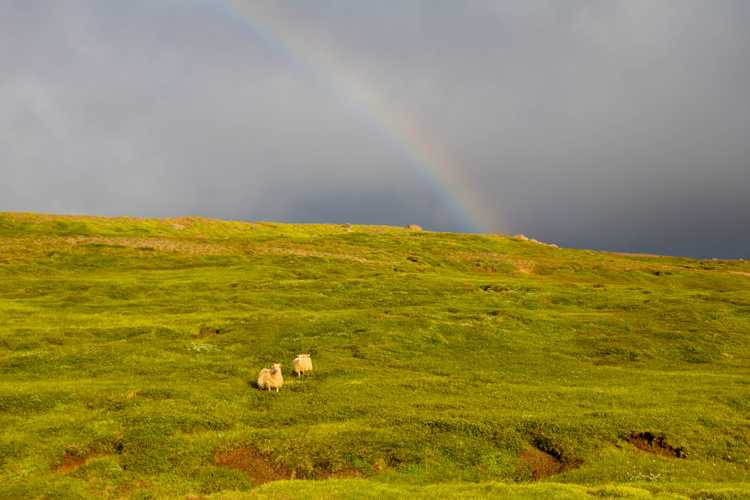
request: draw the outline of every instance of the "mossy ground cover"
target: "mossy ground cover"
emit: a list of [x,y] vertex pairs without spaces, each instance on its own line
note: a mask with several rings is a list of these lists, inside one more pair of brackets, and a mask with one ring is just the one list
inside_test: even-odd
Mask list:
[[[553,248],[504,236],[421,232],[389,227],[224,222],[198,218],[155,220],[4,213],[0,215],[0,492],[2,498],[475,498],[747,498],[750,492],[750,265],[742,261],[710,261]],[[282,362],[285,384],[279,393],[260,392],[255,385],[259,370]],[[311,353],[315,369],[299,379],[291,374],[291,362],[298,353]]]

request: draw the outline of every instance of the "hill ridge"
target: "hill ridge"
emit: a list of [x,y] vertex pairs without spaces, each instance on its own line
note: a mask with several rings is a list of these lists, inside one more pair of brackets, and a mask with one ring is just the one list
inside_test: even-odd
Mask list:
[[[482,491],[511,491],[526,498],[659,495],[665,498],[742,498],[750,465],[750,405],[746,396],[750,381],[750,269],[745,261],[714,261],[553,248],[506,236],[431,232],[392,227],[230,222],[196,218],[145,219],[0,213],[0,456],[0,497],[159,497],[253,498],[274,494],[290,498],[324,494],[312,483],[276,481],[260,486],[268,478],[324,479],[345,498],[363,498],[380,484],[397,496],[418,496],[442,487],[446,498],[480,498]],[[280,362],[285,379],[281,392],[263,393],[253,386],[261,369]],[[291,362],[300,353],[312,354],[314,369],[300,378],[290,374]]]

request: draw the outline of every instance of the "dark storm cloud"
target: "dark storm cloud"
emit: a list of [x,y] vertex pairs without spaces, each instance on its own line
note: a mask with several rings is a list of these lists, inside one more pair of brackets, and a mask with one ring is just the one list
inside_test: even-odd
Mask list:
[[[20,19],[39,30],[5,33],[8,49],[3,53],[6,71],[0,96],[5,116],[3,149],[8,166],[4,171],[4,209],[151,216],[201,215],[226,218],[284,218],[284,209],[297,195],[327,186],[341,188],[341,183],[372,180],[384,153],[372,148],[372,140],[351,127],[349,117],[333,108],[312,84],[241,33],[228,28],[220,19],[203,20],[207,13],[191,3],[155,4],[106,4],[80,2],[54,4],[47,10],[37,5],[27,9],[26,4],[4,4],[8,25]],[[365,171],[356,172],[347,165],[357,165]],[[42,43],[38,39],[43,32],[48,35]]]
[[[382,93],[456,159],[456,169],[480,187],[509,225],[502,229],[568,247],[726,258],[749,258],[750,170],[750,39],[748,2],[434,2],[269,2],[279,18],[294,21],[314,47]],[[105,2],[85,1],[33,2],[0,0],[0,210],[161,217],[196,215],[226,219],[391,224],[415,223],[436,231],[468,229],[437,196],[373,129],[375,116],[357,116],[301,66],[273,51],[242,22],[231,22],[199,2]]]

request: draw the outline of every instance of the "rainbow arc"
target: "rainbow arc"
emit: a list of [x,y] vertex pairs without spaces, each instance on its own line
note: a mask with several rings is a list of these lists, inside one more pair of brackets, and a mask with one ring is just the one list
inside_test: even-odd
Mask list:
[[310,31],[298,20],[283,12],[271,3],[248,0],[195,0],[198,4],[228,22],[283,60],[297,68],[378,135],[431,192],[443,202],[455,218],[465,224],[468,232],[481,233],[501,232],[505,226],[499,214],[495,213],[484,197],[483,191],[473,184],[447,152],[431,138],[424,128],[417,125],[415,121],[371,84],[336,59],[321,43],[311,44],[315,37],[305,36]]

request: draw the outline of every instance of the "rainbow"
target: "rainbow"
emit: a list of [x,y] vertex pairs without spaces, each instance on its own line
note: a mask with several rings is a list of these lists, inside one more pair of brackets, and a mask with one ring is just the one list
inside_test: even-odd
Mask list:
[[316,37],[304,37],[308,30],[295,19],[273,7],[272,3],[249,0],[195,0],[198,5],[244,32],[280,58],[296,67],[360,120],[381,138],[449,209],[453,217],[465,224],[470,233],[499,233],[506,227],[499,215],[492,210],[482,191],[462,174],[456,162],[420,127],[408,116],[368,82],[354,74],[351,69],[338,62],[320,43],[312,44]]

